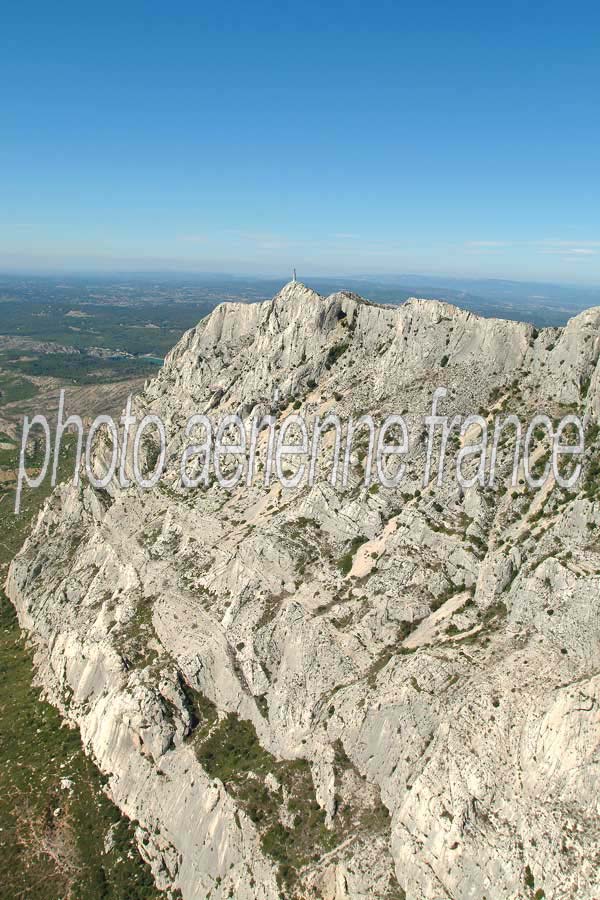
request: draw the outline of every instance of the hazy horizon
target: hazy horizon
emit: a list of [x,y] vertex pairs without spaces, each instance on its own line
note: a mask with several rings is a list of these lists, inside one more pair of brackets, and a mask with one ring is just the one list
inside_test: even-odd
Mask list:
[[[36,260],[14,257],[9,261],[0,255],[0,275],[53,277],[58,276],[121,276],[224,277],[257,279],[279,278],[289,281],[294,267],[301,273],[300,265],[292,256],[289,266],[284,262],[263,266],[257,261],[215,261],[204,264],[192,260],[139,258],[134,259],[103,258],[79,260]],[[594,290],[600,288],[600,276],[586,276],[582,273],[555,275],[549,272],[515,274],[510,268],[479,272],[459,267],[448,267],[380,269],[354,265],[342,267],[316,264],[303,269],[305,277],[363,279],[368,280],[418,278],[464,281],[505,281],[526,284],[544,284]]]
[[[208,269],[160,266],[152,267],[135,266],[119,268],[85,266],[25,267],[10,268],[0,264],[0,278],[57,278],[148,279],[226,279],[256,281],[280,281],[285,284],[293,279],[294,266],[287,268],[257,270],[217,268]],[[600,282],[574,281],[555,279],[511,277],[507,275],[483,275],[428,271],[369,271],[353,270],[343,271],[334,269],[301,271],[296,268],[298,281],[309,284],[311,280],[334,281],[348,280],[376,284],[403,283],[409,281],[421,281],[433,284],[486,283],[501,283],[535,287],[551,287],[595,292],[600,290]]]

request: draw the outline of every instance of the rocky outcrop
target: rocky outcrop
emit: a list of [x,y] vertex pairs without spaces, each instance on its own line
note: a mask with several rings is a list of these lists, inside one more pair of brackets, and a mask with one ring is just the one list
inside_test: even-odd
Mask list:
[[[412,300],[398,308],[373,305],[348,292],[324,298],[294,282],[267,304],[223,304],[184,337],[136,401],[136,412],[158,413],[168,426],[169,463],[155,490],[61,486],[49,499],[28,541],[11,566],[6,588],[36,646],[38,673],[51,700],[80,728],[84,744],[107,776],[111,797],[138,824],[139,843],[161,887],[194,898],[407,898],[592,900],[599,893],[598,862],[600,567],[597,419],[600,411],[600,309],[586,311],[561,330],[477,317],[441,302]],[[187,492],[178,486],[182,429],[191,413],[258,415],[299,411],[309,418],[335,410],[341,415],[404,413],[411,430],[411,453],[401,487],[364,486],[364,440],[357,439],[347,486],[329,484],[334,443],[324,435],[320,479],[291,491],[256,481],[227,492],[215,483]],[[453,414],[514,412],[524,420],[541,410],[555,417],[578,410],[589,424],[584,474],[578,488],[530,490],[522,477],[511,487],[512,452],[508,436],[501,441],[496,485],[461,490],[453,478],[423,487],[423,418],[439,385],[449,389],[443,408]]]

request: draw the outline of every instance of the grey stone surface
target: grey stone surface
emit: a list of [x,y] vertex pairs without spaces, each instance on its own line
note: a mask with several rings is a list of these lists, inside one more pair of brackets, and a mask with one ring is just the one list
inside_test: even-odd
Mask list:
[[[344,292],[324,299],[301,284],[288,284],[272,302],[222,305],[185,336],[136,402],[136,410],[162,415],[169,433],[169,464],[156,490],[60,486],[46,504],[30,537],[11,567],[6,588],[37,648],[38,676],[50,698],[81,731],[83,743],[109,778],[109,792],[125,813],[139,823],[138,839],[161,887],[195,898],[258,900],[283,897],[519,900],[543,889],[548,900],[592,900],[600,894],[599,764],[600,492],[591,468],[600,451],[593,435],[581,484],[569,492],[550,484],[537,493],[509,483],[510,446],[501,450],[497,486],[461,491],[452,476],[440,487],[423,487],[422,417],[429,412],[434,387],[448,385],[443,410],[453,413],[512,411],[525,420],[541,410],[556,418],[578,408],[594,424],[600,412],[600,309],[586,311],[561,330],[482,318],[437,301],[412,300],[397,308],[376,306]],[[297,408],[306,415],[406,412],[413,447],[405,481],[398,489],[365,489],[356,453],[346,489],[321,481],[286,492],[276,483],[224,491],[216,484],[187,493],[177,487],[183,425],[193,412],[255,414],[272,411],[275,389],[281,417]],[[287,883],[261,825],[235,790],[204,770],[196,754],[198,729],[188,691],[215,704],[218,714],[252,722],[261,745],[273,760],[306,760],[312,769],[312,802],[324,812],[323,838]],[[295,828],[288,788],[277,767],[263,779],[284,827]],[[332,442],[324,440],[323,473],[331,468]],[[98,451],[98,472],[107,451]]]

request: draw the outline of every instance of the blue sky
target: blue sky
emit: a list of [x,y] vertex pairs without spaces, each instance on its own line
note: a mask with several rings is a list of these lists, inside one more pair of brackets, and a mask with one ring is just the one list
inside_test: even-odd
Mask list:
[[597,3],[373,3],[136,3],[4,5],[0,16],[0,269],[167,269],[274,274],[297,270],[317,274],[418,272],[600,283],[600,11]]

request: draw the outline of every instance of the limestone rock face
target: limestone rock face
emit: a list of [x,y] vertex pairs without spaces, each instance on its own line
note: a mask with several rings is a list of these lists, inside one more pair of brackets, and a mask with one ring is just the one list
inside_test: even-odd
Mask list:
[[[167,466],[155,489],[61,485],[47,502],[31,535],[10,568],[6,589],[37,648],[38,675],[49,697],[80,730],[85,746],[107,777],[111,797],[138,824],[138,840],[160,886],[189,900],[306,898],[416,900],[518,900],[544,896],[549,900],[592,900],[600,894],[600,618],[600,506],[598,417],[600,413],[600,309],[586,311],[561,330],[481,318],[441,302],[413,299],[399,307],[376,306],[344,291],[325,298],[294,282],[267,303],[222,305],[183,338],[134,404],[136,414],[161,415],[168,434]],[[324,431],[316,483],[286,490],[275,478],[265,487],[265,431],[255,481],[226,491],[214,481],[186,491],[179,483],[185,423],[192,414],[240,414],[249,427],[257,416],[302,414],[308,422],[332,412],[347,416],[403,414],[410,428],[410,448],[403,482],[395,488],[363,483],[368,431],[356,432],[347,484],[331,484],[335,432]],[[541,411],[554,419],[576,412],[587,424],[583,476],[576,487],[528,489],[521,467],[512,486],[512,431],[500,436],[495,484],[460,488],[451,470],[463,436],[449,441],[444,484],[422,484],[426,458],[423,421],[438,386],[448,388],[440,409],[450,414],[517,415],[524,423]],[[535,464],[549,459],[543,435],[535,435]],[[95,464],[101,472],[111,454],[98,445]]]

